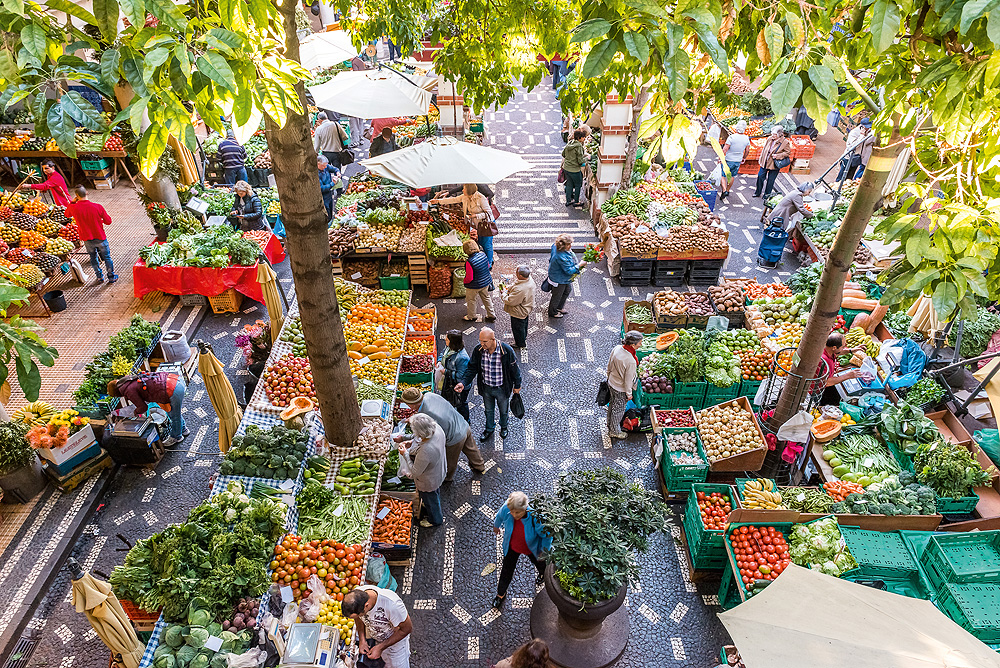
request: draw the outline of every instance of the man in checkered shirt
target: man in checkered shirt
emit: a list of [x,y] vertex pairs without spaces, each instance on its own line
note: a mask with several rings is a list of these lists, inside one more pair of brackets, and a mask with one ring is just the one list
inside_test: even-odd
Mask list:
[[473,350],[465,375],[455,387],[455,392],[462,392],[465,386],[478,376],[477,391],[484,401],[486,424],[481,440],[486,441],[494,434],[496,406],[499,406],[500,438],[506,438],[508,434],[509,401],[512,393],[519,393],[521,386],[521,373],[513,350],[508,344],[498,341],[493,330],[489,328],[483,328],[479,335],[480,344]]

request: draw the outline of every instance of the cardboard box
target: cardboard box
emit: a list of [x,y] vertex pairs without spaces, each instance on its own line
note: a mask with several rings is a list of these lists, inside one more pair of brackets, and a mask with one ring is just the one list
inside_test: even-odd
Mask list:
[[101,190],[112,190],[118,182],[110,178],[106,179],[94,179],[93,183],[96,189]]
[[92,444],[96,442],[96,437],[91,426],[88,424],[79,431],[71,435],[63,445],[55,448],[38,448],[37,452],[40,457],[49,461],[57,465],[62,465],[83,451]]

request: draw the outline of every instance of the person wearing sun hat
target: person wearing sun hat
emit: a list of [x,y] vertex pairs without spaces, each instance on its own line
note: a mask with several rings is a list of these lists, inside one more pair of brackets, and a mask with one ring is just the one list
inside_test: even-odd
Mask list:
[[[431,416],[443,430],[445,437],[447,467],[445,483],[453,480],[460,455],[464,453],[469,461],[470,468],[475,472],[481,474],[485,472],[485,463],[473,437],[470,425],[460,413],[444,398],[431,392],[425,393],[414,387],[409,387],[402,392],[401,401],[413,410]],[[399,434],[393,437],[397,443],[413,438],[409,435]]]

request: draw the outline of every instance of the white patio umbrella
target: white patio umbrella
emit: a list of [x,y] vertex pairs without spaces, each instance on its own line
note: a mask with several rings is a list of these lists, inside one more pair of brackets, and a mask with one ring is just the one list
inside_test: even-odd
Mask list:
[[397,73],[375,70],[342,72],[328,82],[309,88],[317,107],[359,118],[377,118],[423,114],[427,113],[431,100],[431,92],[421,87],[424,77],[415,77],[412,84]]
[[910,598],[843,580],[801,567],[791,566],[762,591],[743,603],[719,616],[734,641],[747,668],[896,668],[1000,668],[1000,656],[941,612],[929,601]]
[[451,137],[432,137],[422,143],[360,161],[372,173],[418,188],[443,184],[462,183],[496,183],[516,172],[530,169],[531,165],[517,154],[481,146]]
[[307,69],[311,70],[331,66],[344,61],[352,59],[358,55],[358,49],[352,44],[350,36],[342,30],[311,34],[300,43],[300,62]]

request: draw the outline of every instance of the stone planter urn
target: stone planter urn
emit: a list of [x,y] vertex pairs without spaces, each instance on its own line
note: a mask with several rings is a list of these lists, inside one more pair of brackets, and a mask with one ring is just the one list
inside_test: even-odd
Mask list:
[[614,598],[595,604],[585,604],[569,595],[561,586],[555,572],[553,564],[549,562],[544,573],[545,588],[536,595],[531,609],[530,626],[532,637],[544,639],[549,647],[550,659],[558,665],[567,668],[601,668],[613,664],[623,652],[627,644],[630,628],[628,609],[623,607],[627,592],[627,586],[621,587]]
[[26,503],[43,490],[47,482],[42,470],[41,461],[35,456],[30,464],[0,476],[0,488],[4,492],[3,497],[9,502],[15,502]]

